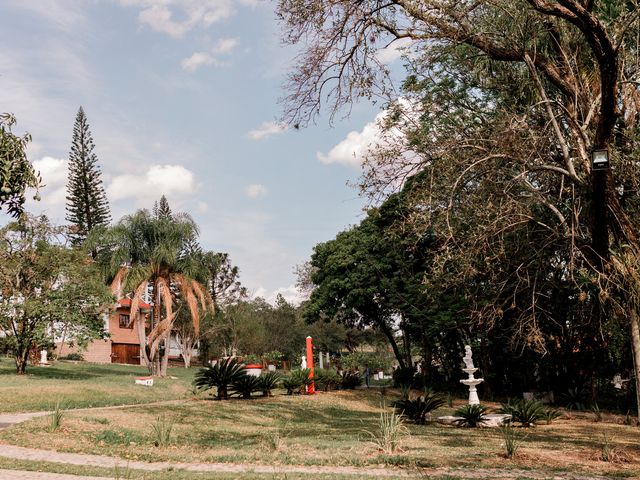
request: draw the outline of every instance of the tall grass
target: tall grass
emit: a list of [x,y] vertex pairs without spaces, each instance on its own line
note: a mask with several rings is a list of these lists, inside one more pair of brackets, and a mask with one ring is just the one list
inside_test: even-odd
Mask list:
[[393,411],[383,407],[383,411],[380,413],[377,430],[373,432],[366,430],[363,431],[371,436],[373,444],[379,449],[388,454],[394,453],[398,449],[400,442],[404,436],[408,435],[409,432],[405,425],[402,416],[397,414]]
[[152,425],[154,436],[154,445],[158,447],[165,447],[171,443],[171,439],[174,422],[171,420],[167,420],[166,417],[163,415],[158,417]]
[[526,436],[521,433],[514,427],[509,423],[508,423],[500,427],[500,433],[502,437],[504,444],[506,457],[511,459],[516,455],[517,451],[526,437]]
[[62,420],[65,414],[65,410],[60,406],[60,402],[58,400],[55,407],[50,416],[50,420],[49,429],[50,432],[54,432],[60,428]]

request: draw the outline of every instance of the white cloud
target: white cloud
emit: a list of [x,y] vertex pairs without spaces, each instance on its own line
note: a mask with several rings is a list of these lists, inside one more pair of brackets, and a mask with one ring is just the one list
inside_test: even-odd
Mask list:
[[247,135],[253,140],[259,140],[282,133],[287,130],[287,125],[283,123],[279,122],[272,121],[270,122],[263,122],[260,126],[255,129],[249,131]]
[[114,176],[105,190],[110,201],[116,201],[129,198],[138,200],[142,203],[159,197],[163,194],[169,197],[181,197],[191,195],[197,188],[194,175],[191,171],[180,165],[152,165],[144,172],[140,174],[126,174]]
[[40,201],[36,201],[31,199],[32,194],[27,197],[27,204],[29,208],[34,207],[40,212],[45,213],[51,217],[57,219],[63,217],[65,208],[66,198],[66,190],[68,163],[68,159],[59,159],[48,156],[33,161],[34,169],[39,172],[44,185],[39,191]]
[[133,0],[121,0],[121,4],[128,6],[135,6],[141,8],[138,17],[140,23],[148,26],[155,31],[169,35],[175,38],[179,38],[195,28],[209,26],[227,19],[234,15],[238,4],[253,7],[257,5],[257,0]]
[[9,0],[9,4],[15,8],[20,8],[29,11],[42,17],[61,30],[66,31],[70,31],[85,21],[85,17],[82,8],[84,7],[83,2],[78,0],[40,0],[36,1],[14,0]]
[[404,54],[408,51],[408,48],[414,41],[408,38],[404,38],[395,41],[386,47],[381,49],[376,52],[376,56],[379,61],[384,64],[390,64],[400,58]]
[[209,205],[205,202],[199,201],[197,204],[197,208],[198,212],[202,213],[206,213],[209,209]]
[[251,198],[256,198],[267,195],[268,189],[264,185],[260,184],[252,184],[247,186],[245,190],[246,195]]
[[182,68],[187,71],[193,72],[203,66],[214,66],[218,67],[226,64],[220,58],[220,57],[230,53],[238,44],[237,39],[231,38],[225,38],[218,41],[210,51],[200,52],[196,52],[181,62]]
[[305,300],[305,296],[300,292],[296,286],[292,284],[287,287],[281,287],[271,292],[262,286],[257,288],[251,295],[252,298],[257,298],[259,297],[264,299],[270,304],[274,305],[278,295],[282,295],[285,300],[289,303],[297,306]]

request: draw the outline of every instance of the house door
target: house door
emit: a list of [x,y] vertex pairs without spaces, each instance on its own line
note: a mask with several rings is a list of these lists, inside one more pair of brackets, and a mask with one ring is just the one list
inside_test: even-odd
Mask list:
[[112,343],[112,351],[111,355],[112,363],[131,364],[140,365],[140,349],[139,345],[135,344],[130,344]]

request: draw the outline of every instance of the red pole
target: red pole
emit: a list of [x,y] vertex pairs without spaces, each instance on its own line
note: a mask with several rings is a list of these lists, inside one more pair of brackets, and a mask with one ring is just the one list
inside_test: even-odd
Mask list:
[[315,388],[313,380],[314,374],[314,357],[313,353],[312,336],[308,336],[306,339],[306,348],[307,366],[310,370],[309,377],[312,381],[307,390],[308,393],[311,394],[315,393]]

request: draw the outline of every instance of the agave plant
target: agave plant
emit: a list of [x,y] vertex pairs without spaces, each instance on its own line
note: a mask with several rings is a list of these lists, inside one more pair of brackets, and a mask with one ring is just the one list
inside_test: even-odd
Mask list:
[[341,383],[341,377],[335,370],[331,369],[317,369],[315,372],[314,379],[316,390],[328,391],[338,387]]
[[260,382],[259,389],[261,389],[264,397],[272,396],[272,390],[278,387],[281,379],[281,375],[276,372],[272,371],[264,374],[258,377]]
[[510,401],[506,404],[502,405],[498,412],[511,415],[511,421],[519,423],[524,427],[531,427],[544,418],[546,408],[544,406],[541,401],[533,400],[518,400],[516,401]]
[[485,414],[487,411],[487,407],[477,404],[479,405],[466,405],[457,409],[454,413],[455,416],[462,417],[455,422],[458,426],[474,428],[480,426],[486,422],[486,418]]
[[238,363],[236,359],[232,358],[218,361],[215,365],[199,369],[194,378],[193,385],[199,390],[207,390],[217,386],[217,399],[224,400],[228,398],[228,386],[236,382],[242,377],[247,375],[245,370],[242,364]]
[[434,393],[429,392],[412,400],[408,399],[400,400],[393,403],[394,407],[399,414],[418,424],[425,424],[427,420],[427,415],[434,410],[441,407],[445,404],[445,399]]
[[252,393],[261,389],[261,382],[259,377],[245,374],[245,375],[238,377],[232,384],[231,388],[232,392],[237,394],[245,399],[249,399]]

